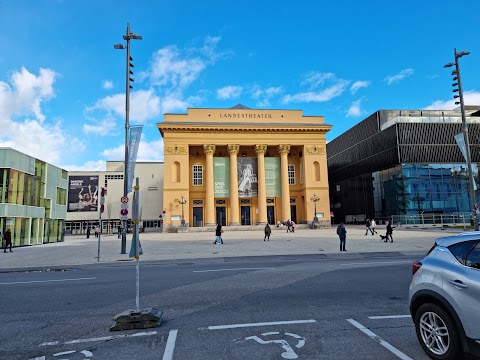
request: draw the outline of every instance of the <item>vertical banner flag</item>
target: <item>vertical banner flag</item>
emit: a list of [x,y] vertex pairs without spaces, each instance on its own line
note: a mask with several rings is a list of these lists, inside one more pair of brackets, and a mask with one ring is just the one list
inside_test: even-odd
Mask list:
[[238,190],[238,194],[239,198],[247,198],[258,197],[258,164],[256,158],[251,158],[243,157],[237,159]]
[[230,198],[230,159],[227,157],[214,157],[214,198]]
[[276,157],[265,157],[265,170],[266,192],[266,197],[281,197],[281,189],[280,166],[280,158]]
[[[467,149],[466,147],[464,134],[463,132],[454,136],[455,139],[464,157],[465,161],[467,161]],[[473,183],[474,191],[478,190],[477,189],[477,187],[474,179]],[[467,171],[469,171],[468,168]]]
[[128,154],[128,158],[127,181],[127,192],[131,192],[133,184],[133,180],[136,160],[137,158],[138,149],[140,142],[142,130],[143,126],[135,126],[130,128],[129,141]]

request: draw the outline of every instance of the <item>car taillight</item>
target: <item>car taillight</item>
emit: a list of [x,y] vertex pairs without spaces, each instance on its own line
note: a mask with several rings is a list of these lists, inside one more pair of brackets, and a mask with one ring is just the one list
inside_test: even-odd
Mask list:
[[419,261],[415,261],[412,265],[412,275],[413,275],[419,270],[422,265],[423,264]]

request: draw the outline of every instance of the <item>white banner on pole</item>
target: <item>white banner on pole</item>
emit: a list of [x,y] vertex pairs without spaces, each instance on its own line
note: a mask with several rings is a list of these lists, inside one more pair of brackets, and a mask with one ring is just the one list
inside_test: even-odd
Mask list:
[[129,139],[128,156],[127,180],[127,191],[130,192],[132,191],[134,173],[136,160],[137,159],[138,149],[140,143],[141,135],[143,127],[141,126],[131,126],[130,129]]

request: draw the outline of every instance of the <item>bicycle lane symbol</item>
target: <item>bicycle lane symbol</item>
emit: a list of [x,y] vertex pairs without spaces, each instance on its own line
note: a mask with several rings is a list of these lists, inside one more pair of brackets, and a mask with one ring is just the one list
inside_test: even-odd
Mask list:
[[[263,345],[266,344],[272,344],[272,343],[281,345],[284,351],[281,355],[283,359],[297,359],[298,356],[290,345],[286,340],[282,339],[268,340],[264,340],[256,336],[250,336],[245,338],[245,340],[254,340],[258,343]],[[298,343],[294,346],[299,349],[305,345],[305,339],[298,335],[291,333],[285,332],[285,335],[298,339]],[[279,332],[268,332],[260,334],[262,337],[274,335],[279,335]]]
[[[78,352],[76,350],[71,350],[69,351],[65,351],[53,354],[53,358],[60,360],[68,360],[70,359],[64,357],[64,356],[69,355],[71,355]],[[82,354],[83,357],[80,359],[86,360],[90,360],[93,356],[92,352],[91,352],[87,350],[81,350],[83,351],[79,351],[78,354]],[[40,356],[42,357],[38,357],[29,359],[30,360],[45,360],[48,358],[45,356]],[[58,357],[62,357],[61,359]]]

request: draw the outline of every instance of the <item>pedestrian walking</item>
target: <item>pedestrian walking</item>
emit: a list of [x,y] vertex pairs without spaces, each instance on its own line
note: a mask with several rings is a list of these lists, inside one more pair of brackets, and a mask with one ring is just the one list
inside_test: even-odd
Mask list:
[[12,248],[11,231],[10,229],[7,229],[6,233],[5,231],[4,240],[5,245],[4,248],[4,253],[8,252],[7,251],[7,248],[10,247],[10,252],[13,252]]
[[222,233],[224,232],[220,223],[218,223],[215,231],[216,241],[215,239],[214,244],[223,244]]
[[291,232],[291,223],[290,219],[288,219],[285,224],[286,224],[287,228],[287,232],[286,230],[287,233]]
[[369,231],[370,231],[373,236],[374,234],[371,227],[371,221],[370,219],[366,219],[365,224],[366,228],[366,232],[365,235],[367,235]]
[[373,231],[372,235],[373,237],[373,233],[377,234],[376,229],[375,231],[376,223],[376,222],[374,218],[371,221],[371,230]]
[[86,233],[87,240],[89,238],[91,233],[90,228],[91,227],[88,227]]
[[343,224],[344,223],[340,223],[337,228],[337,235],[339,236],[340,242],[340,251],[348,251],[345,249],[346,241],[346,234],[347,232]]
[[390,242],[393,242],[393,238],[392,234],[393,232],[393,228],[390,221],[387,222],[386,233],[386,237],[384,241],[384,242],[388,242],[388,238],[390,237]]
[[95,227],[95,237],[97,238],[99,235],[100,229],[98,225]]
[[267,223],[264,230],[265,235],[264,237],[264,241],[268,240],[269,242],[269,238],[271,234],[271,229],[268,223]]
[[291,232],[294,233],[295,225],[296,225],[294,221],[292,219],[291,224]]

